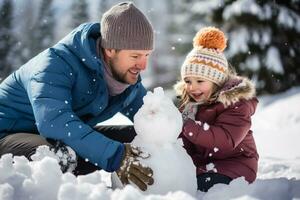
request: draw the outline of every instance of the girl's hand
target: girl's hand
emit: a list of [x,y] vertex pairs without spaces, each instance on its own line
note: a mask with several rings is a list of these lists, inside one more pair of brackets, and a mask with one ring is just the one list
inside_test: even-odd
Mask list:
[[198,104],[196,103],[191,103],[193,102],[189,103],[185,106],[185,107],[182,113],[182,117],[184,122],[188,120],[189,119],[195,120],[195,116],[198,108]]

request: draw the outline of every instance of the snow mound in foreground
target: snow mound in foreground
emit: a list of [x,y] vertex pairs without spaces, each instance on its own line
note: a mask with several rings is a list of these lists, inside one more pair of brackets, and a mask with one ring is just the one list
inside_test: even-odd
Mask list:
[[[300,180],[283,178],[260,179],[256,180],[253,184],[249,184],[242,178],[232,181],[230,185],[216,185],[206,193],[199,192],[197,196],[193,197],[186,193],[179,191],[175,192],[171,192],[165,195],[147,195],[143,194],[137,189],[129,185],[121,190],[112,190],[108,188],[108,182],[105,182],[102,174],[98,171],[88,175],[75,177],[73,174],[69,173],[62,174],[56,159],[47,156],[40,160],[36,161],[30,162],[24,157],[14,157],[10,154],[5,154],[0,160],[0,199],[3,200],[37,200],[41,199],[46,200],[89,200],[110,199],[115,200],[119,199],[126,200],[140,199],[155,200],[194,200],[199,199],[208,200],[241,199],[239,200],[252,199],[268,199],[276,200],[300,198]],[[276,170],[271,168],[269,170]]]

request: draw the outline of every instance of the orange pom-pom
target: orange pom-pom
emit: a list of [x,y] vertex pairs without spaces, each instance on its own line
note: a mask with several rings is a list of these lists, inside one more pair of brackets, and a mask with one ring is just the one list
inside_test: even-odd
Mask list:
[[224,33],[220,30],[214,27],[207,27],[200,29],[200,30],[195,36],[193,40],[193,43],[194,47],[202,46],[204,48],[209,48],[218,49],[221,51],[223,51],[226,47],[227,39]]

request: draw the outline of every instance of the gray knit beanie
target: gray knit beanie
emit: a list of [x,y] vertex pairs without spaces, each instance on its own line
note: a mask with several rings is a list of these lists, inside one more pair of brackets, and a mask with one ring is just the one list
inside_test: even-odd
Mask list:
[[152,26],[144,14],[131,2],[123,2],[114,6],[103,14],[101,22],[101,44],[103,48],[113,49],[142,50],[152,50],[154,45],[153,44],[153,30]]

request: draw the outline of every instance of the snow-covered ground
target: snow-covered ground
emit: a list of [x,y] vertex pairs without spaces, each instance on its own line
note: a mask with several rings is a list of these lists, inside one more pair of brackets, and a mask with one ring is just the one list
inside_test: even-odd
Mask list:
[[[259,97],[260,103],[253,119],[253,129],[260,155],[258,177],[256,181],[250,185],[241,178],[232,181],[230,185],[217,185],[212,188],[206,193],[199,193],[194,197],[180,191],[167,194],[163,196],[155,195],[146,195],[131,186],[127,186],[123,189],[112,190],[108,188],[110,183],[108,173],[97,172],[84,176],[76,177],[69,173],[62,174],[55,159],[48,157],[42,158],[38,155],[36,161],[30,162],[23,157],[16,157],[14,158],[10,155],[3,156],[0,161],[0,200],[26,200],[32,199],[55,200],[53,199],[66,200],[87,200],[112,199],[133,200],[138,199],[157,200],[162,199],[179,200],[200,199],[207,200],[228,199],[251,200],[257,199],[288,200],[292,200],[300,199],[300,145],[298,144],[300,140],[300,88],[293,88],[287,92],[273,96]],[[128,121],[119,115],[114,118],[114,123],[126,124]]]

